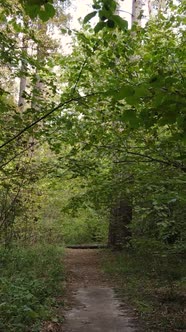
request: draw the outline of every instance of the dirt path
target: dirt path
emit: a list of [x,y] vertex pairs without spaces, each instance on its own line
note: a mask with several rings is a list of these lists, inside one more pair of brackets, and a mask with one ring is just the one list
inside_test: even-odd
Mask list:
[[65,261],[67,273],[66,311],[65,314],[65,322],[63,326],[63,332],[138,332],[134,325],[134,320],[131,316],[130,310],[117,298],[111,285],[101,271],[101,265],[100,251],[93,249],[68,249],[66,252],[66,257]]

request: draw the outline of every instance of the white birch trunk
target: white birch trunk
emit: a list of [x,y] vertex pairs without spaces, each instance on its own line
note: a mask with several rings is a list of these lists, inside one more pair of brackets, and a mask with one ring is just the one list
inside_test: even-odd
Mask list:
[[[26,89],[27,80],[26,79],[26,75],[24,75],[20,78],[19,91],[18,102],[18,106],[21,112],[24,110],[25,103],[25,99],[23,95]],[[28,48],[27,41],[23,35],[22,42],[22,49],[26,51],[27,51],[27,46]],[[22,60],[21,63],[21,71],[24,73],[26,73],[27,69],[26,65]]]
[[136,22],[140,25],[141,25],[141,21],[143,8],[143,0],[132,0],[132,26],[134,22]]
[[159,3],[158,8],[159,14],[165,7],[166,1],[164,0],[159,0]]

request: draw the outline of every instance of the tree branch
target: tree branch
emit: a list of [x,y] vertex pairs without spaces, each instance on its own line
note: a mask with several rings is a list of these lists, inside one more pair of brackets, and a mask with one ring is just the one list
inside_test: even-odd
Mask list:
[[87,63],[88,57],[86,57],[82,65],[79,73],[77,79],[73,88],[73,92],[71,93],[75,93],[77,86],[79,82],[84,68]]
[[14,155],[14,156],[4,163],[0,165],[0,169],[1,169],[3,168],[16,158],[20,156],[25,152],[32,148],[32,147],[37,145],[37,143],[33,143],[33,142],[28,145],[30,146],[28,146],[24,149],[18,153]]
[[0,144],[0,149],[1,149],[12,142],[13,141],[20,137],[23,133],[27,131],[31,128],[35,126],[37,124],[51,115],[51,114],[60,109],[66,105],[70,104],[71,102],[78,101],[85,98],[93,96],[100,93],[96,92],[98,93],[95,93],[89,94],[85,96],[73,97],[66,101],[62,103],[61,103],[48,112],[47,113],[36,120],[29,125],[24,128],[19,132],[8,140],[1,145]]
[[[162,159],[157,158],[144,154],[127,150],[126,148],[126,150],[119,148],[117,148],[113,146],[106,146],[102,145],[97,148],[103,148],[112,149],[119,152],[124,152],[130,155],[133,155],[138,156],[145,159],[148,159],[148,161],[155,162],[157,162],[165,165],[174,167],[183,171],[184,172],[186,172],[186,166],[183,164],[178,163],[180,162],[176,162],[168,160],[167,161]],[[125,161],[120,161],[123,162],[127,162]]]

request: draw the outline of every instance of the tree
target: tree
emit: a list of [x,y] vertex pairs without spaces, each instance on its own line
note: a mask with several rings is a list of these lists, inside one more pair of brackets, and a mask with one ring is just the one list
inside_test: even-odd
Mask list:
[[[180,11],[184,9],[182,5],[177,6],[178,12],[171,11],[172,23],[170,27],[170,20],[163,16],[151,20],[144,28],[134,27],[132,31],[124,32],[112,29],[100,31],[97,36],[88,32],[78,34],[79,43],[73,54],[68,58],[64,58],[62,63],[68,63],[66,78],[62,75],[62,81],[66,80],[69,84],[67,94],[73,92],[77,98],[77,102],[68,105],[68,111],[56,120],[64,126],[63,139],[69,142],[66,135],[70,135],[69,140],[70,145],[74,145],[69,155],[69,166],[74,173],[85,174],[92,178],[100,172],[101,167],[106,166],[108,176],[104,184],[94,189],[101,198],[107,192],[109,183],[113,190],[117,188],[116,181],[108,181],[112,172],[116,178],[118,171],[116,165],[120,165],[121,173],[127,175],[125,182],[121,181],[121,185],[118,189],[119,194],[123,184],[133,202],[135,210],[132,227],[134,236],[148,236],[161,241],[170,242],[183,241],[185,232],[181,230],[183,226],[183,220],[172,219],[175,212],[169,214],[169,204],[175,200],[177,206],[182,206],[184,198],[183,191],[185,166],[184,161],[184,126],[183,122],[185,105],[182,74],[183,54],[179,52],[180,49],[184,50],[182,30],[180,23]],[[100,163],[103,157],[110,161],[105,164]],[[146,192],[145,199],[141,197],[145,187]],[[169,179],[170,175],[174,178],[171,183]],[[68,129],[68,134],[65,131],[65,123]],[[93,188],[94,179],[89,186]],[[89,150],[90,157],[84,152]],[[145,214],[140,215],[141,208]],[[176,25],[177,31],[173,30]],[[143,229],[138,228],[141,224]]]
[[[12,76],[10,88],[7,84],[6,80],[2,80],[0,104],[1,102],[1,162],[0,183],[2,191],[1,204],[1,236],[3,241],[7,244],[9,244],[17,231],[15,226],[16,222],[21,233],[25,227],[24,217],[27,221],[33,220],[37,209],[35,210],[29,207],[29,199],[31,204],[35,199],[36,191],[34,187],[35,182],[38,181],[38,173],[43,171],[39,159],[37,164],[33,154],[39,144],[38,137],[42,138],[42,126],[38,125],[32,132],[23,129],[38,117],[38,112],[41,116],[50,103],[50,99],[56,92],[53,80],[54,74],[51,67],[52,48],[56,54],[56,46],[54,49],[54,42],[51,42],[49,37],[46,38],[47,24],[31,21],[29,17],[25,15],[18,1],[11,2],[7,1],[1,5],[1,17],[2,21],[1,28],[1,43],[2,47],[1,62],[5,77]],[[64,22],[64,15],[61,16],[62,11],[59,7],[58,16],[58,22]],[[35,29],[40,24],[43,28],[42,33]],[[19,132],[22,127],[24,135],[19,136]],[[20,225],[21,214],[23,225],[22,229]],[[49,22],[50,26],[57,23]],[[12,98],[9,96],[13,90]],[[30,194],[33,189],[33,195]]]
[[143,1],[141,0],[133,0],[132,3],[132,23],[136,22],[139,23],[141,22],[141,18],[143,13],[142,14]]

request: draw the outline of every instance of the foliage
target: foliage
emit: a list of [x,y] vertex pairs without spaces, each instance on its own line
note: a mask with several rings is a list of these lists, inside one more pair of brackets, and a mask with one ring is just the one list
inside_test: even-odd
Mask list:
[[[25,12],[31,19],[35,19],[38,18],[45,22],[51,19],[55,16],[57,11],[55,7],[57,1],[53,0],[19,0]],[[60,0],[60,2],[64,2],[66,0]],[[58,0],[58,4],[59,6],[59,2]]]
[[0,310],[1,314],[0,325],[1,330],[9,332],[18,331],[39,331],[39,327],[42,319],[43,320],[54,318],[54,314],[52,310],[55,305],[55,296],[62,291],[60,280],[63,280],[63,266],[61,262],[63,248],[55,247],[54,245],[40,246],[39,245],[32,248],[15,247],[8,251],[1,248],[0,254],[1,256],[1,266],[2,270],[0,291],[1,297],[1,303]]
[[94,29],[95,32],[97,33],[103,29],[106,28],[112,29],[116,27],[124,31],[126,31],[128,27],[128,22],[122,18],[118,15],[115,14],[117,7],[117,1],[111,0],[107,1],[103,0],[95,0],[93,6],[94,11],[88,14],[84,19],[84,24],[90,21],[94,16],[98,15],[99,21],[96,25]]
[[[86,186],[86,181],[79,179],[74,179],[70,181],[68,178],[63,175],[61,182],[55,180],[53,177],[46,182],[46,179],[40,183],[40,187],[43,194],[40,201],[40,207],[39,220],[37,224],[37,230],[40,234],[38,240],[51,243],[77,244],[76,243],[80,244],[96,242],[97,243],[107,243],[107,232],[108,226],[107,217],[103,211],[94,211],[96,210],[84,201],[84,194]],[[79,196],[82,196],[81,203]]]
[[88,208],[83,210],[84,211],[79,210],[76,217],[66,218],[62,224],[63,226],[63,232],[66,245],[67,244],[79,244],[102,243],[107,243],[108,223],[106,217],[102,216],[100,210],[98,215],[94,209]]
[[[28,234],[35,226],[37,219],[39,192],[35,184],[42,175],[44,170],[44,165],[39,157],[41,151],[39,146],[43,140],[42,128],[37,119],[41,117],[45,113],[45,109],[49,107],[50,101],[56,91],[56,87],[53,81],[54,74],[52,71],[51,55],[56,52],[56,44],[46,34],[48,28],[47,24],[37,20],[31,21],[22,9],[18,1],[10,1],[3,2],[1,8],[0,23],[1,36],[0,41],[2,46],[0,59],[2,76],[0,91],[1,91],[0,98],[1,118],[0,123],[1,132],[0,137],[0,177],[1,197],[0,208],[1,220],[0,224],[1,232],[1,239],[7,246],[15,237],[19,237],[21,232],[25,234],[25,240],[33,236]],[[60,7],[56,10],[58,17],[58,22],[64,23],[65,19]],[[51,26],[58,23],[51,22],[47,23]],[[29,125],[35,121],[34,129]],[[17,223],[17,229],[14,229],[14,223]],[[22,85],[26,87],[22,91]],[[40,143],[37,141],[40,136]]]
[[[87,177],[89,183],[86,194],[83,199],[93,203],[96,209],[100,204],[107,209],[117,197],[127,196],[133,203],[134,215],[132,229],[134,237],[144,236],[174,245],[179,250],[183,250],[186,233],[184,227],[185,199],[185,99],[183,58],[185,53],[183,22],[184,3],[177,6],[171,5],[168,18],[162,14],[158,17],[152,18],[144,28],[134,25],[131,31],[122,32],[118,29],[111,31],[106,29],[95,35],[91,29],[77,34],[77,46],[75,45],[72,55],[65,57],[59,57],[59,63],[61,67],[65,66],[66,70],[62,72],[61,81],[69,85],[65,92],[70,95],[74,94],[79,99],[74,103],[68,104],[67,111],[55,120],[57,126],[60,122],[64,132],[58,131],[68,147],[65,159],[65,164],[75,176]],[[54,149],[59,142],[54,136],[48,142]],[[58,158],[59,162],[62,157],[59,149]],[[178,213],[182,210],[182,218]],[[95,197],[101,197],[101,201]]]

